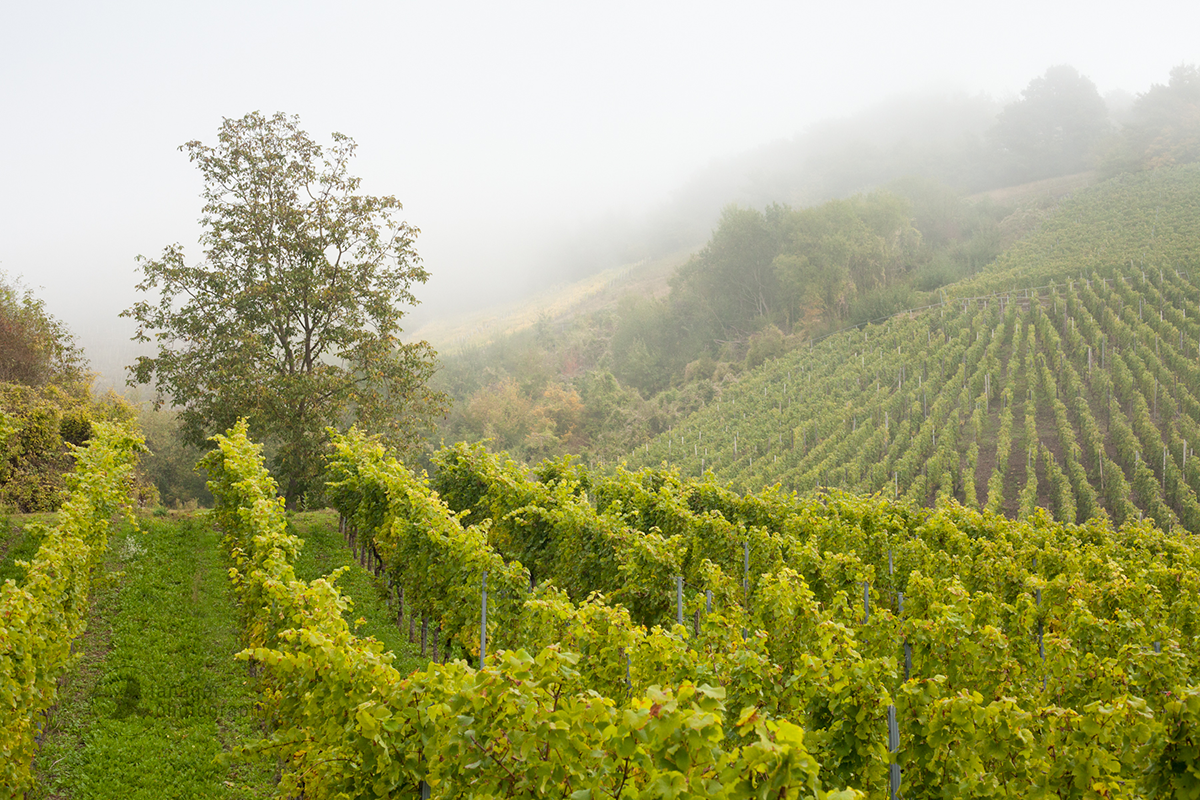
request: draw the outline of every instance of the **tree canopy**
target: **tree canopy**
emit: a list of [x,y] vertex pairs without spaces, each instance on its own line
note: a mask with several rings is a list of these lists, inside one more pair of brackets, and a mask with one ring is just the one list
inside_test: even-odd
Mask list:
[[445,396],[428,388],[437,355],[426,342],[400,342],[402,307],[417,303],[411,288],[429,277],[414,247],[418,230],[397,217],[402,207],[395,197],[362,194],[359,179],[348,171],[357,146],[351,138],[335,132],[324,147],[301,129],[298,116],[252,114],[222,122],[215,147],[192,140],[181,147],[204,176],[203,261],[189,266],[180,245],[168,246],[158,259],[139,257],[144,298],[123,313],[139,322],[136,340],[158,343],[157,355],[140,357],[130,369],[131,383],[154,384],[160,404],[166,398],[178,408],[183,438],[197,445],[246,416],[256,437],[268,441],[290,503],[316,484],[326,426],[356,425],[380,435],[403,451],[415,446],[425,425],[445,410]]
[[768,322],[791,329],[814,311],[832,318],[845,318],[850,304],[860,295],[888,285],[911,268],[921,235],[911,221],[911,205],[906,199],[888,191],[878,191],[801,210],[773,204],[763,212],[732,206],[726,209],[708,244],[672,277],[672,301],[692,322],[679,330],[703,327],[699,337],[704,341],[743,340]]
[[64,495],[65,478],[72,461],[70,446],[83,444],[91,435],[91,421],[108,418],[120,404],[107,399],[97,402],[90,397],[90,375],[86,358],[67,326],[47,312],[43,302],[17,280],[0,275],[0,504],[26,512],[56,510]]
[[1004,107],[991,133],[1010,164],[1009,181],[1028,181],[1080,171],[1087,168],[1097,148],[1111,131],[1107,108],[1094,83],[1067,64],[1049,67],[1043,76],[1034,78],[1023,92],[1020,100]]
[[0,274],[0,381],[35,387],[51,384],[64,385],[88,381],[88,363],[82,351],[65,325],[46,311],[44,302],[17,281],[9,280]]
[[1184,64],[1171,69],[1168,85],[1156,84],[1147,92],[1138,96],[1131,110],[1130,119],[1117,143],[1108,155],[1104,168],[1108,174],[1189,163],[1200,160],[1200,67]]

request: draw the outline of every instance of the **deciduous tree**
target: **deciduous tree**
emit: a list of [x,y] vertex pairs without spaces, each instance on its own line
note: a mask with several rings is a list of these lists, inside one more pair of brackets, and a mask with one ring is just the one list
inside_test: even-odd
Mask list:
[[269,442],[290,504],[315,483],[326,426],[358,424],[405,450],[417,445],[422,428],[443,411],[446,398],[428,388],[437,355],[427,343],[400,341],[402,308],[416,302],[411,288],[429,277],[413,247],[418,230],[397,217],[402,205],[395,197],[365,195],[348,167],[357,147],[351,138],[334,132],[330,145],[321,146],[302,130],[296,116],[252,114],[223,121],[214,147],[195,140],[181,146],[204,177],[203,260],[189,265],[181,245],[168,246],[158,259],[139,257],[142,280],[136,287],[147,296],[123,313],[139,322],[136,340],[158,343],[157,355],[140,357],[131,368],[131,383],[153,384],[159,395],[179,408],[182,433],[197,445],[243,416],[249,417],[254,436]]
[[1171,70],[1169,84],[1157,84],[1137,98],[1131,110],[1129,122],[1107,157],[1103,168],[1107,174],[1190,163],[1200,160],[1200,69],[1195,65],[1180,64]]
[[1009,180],[1015,182],[1033,180],[1080,171],[1088,167],[1096,149],[1111,130],[1106,106],[1092,81],[1067,64],[1048,68],[1044,76],[1033,79],[1022,93],[1021,99],[1005,107],[990,134],[1001,148],[1001,157],[1007,160],[1012,171]]

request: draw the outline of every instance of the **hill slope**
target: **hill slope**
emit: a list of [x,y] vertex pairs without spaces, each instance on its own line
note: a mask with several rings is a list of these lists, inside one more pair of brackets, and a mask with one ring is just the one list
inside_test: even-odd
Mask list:
[[600,309],[615,307],[622,296],[631,292],[648,298],[666,294],[669,276],[691,255],[689,249],[655,259],[649,259],[601,271],[584,278],[554,285],[520,301],[492,306],[484,309],[444,315],[428,321],[404,335],[406,341],[426,340],[446,353],[454,353],[493,342],[527,330],[542,322],[562,324]]
[[885,323],[836,334],[767,364],[725,390],[708,406],[630,457],[631,465],[670,463],[686,475],[710,469],[718,480],[747,489],[777,482],[795,490],[836,487],[863,492],[892,491],[923,503],[951,496],[966,504],[1023,516],[1040,506],[1071,522],[1107,513],[1118,523],[1144,513],[1164,525],[1200,530],[1200,464],[1193,452],[1200,436],[1200,169],[1185,168],[1114,179],[1066,200],[1038,232],[1009,251],[985,274],[946,289],[944,305],[895,317]]

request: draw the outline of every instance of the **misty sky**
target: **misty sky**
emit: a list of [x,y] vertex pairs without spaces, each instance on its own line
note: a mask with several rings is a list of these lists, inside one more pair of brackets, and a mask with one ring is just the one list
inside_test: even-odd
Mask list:
[[298,113],[306,130],[323,143],[334,129],[356,138],[360,153],[353,167],[368,192],[397,195],[409,221],[423,229],[417,247],[433,277],[418,293],[428,313],[448,313],[460,292],[512,285],[537,249],[538,237],[576,228],[606,214],[636,215],[657,206],[695,171],[720,158],[799,133],[810,123],[852,112],[900,93],[959,90],[1010,99],[1050,65],[1069,62],[1096,83],[1100,91],[1143,92],[1181,62],[1200,63],[1200,2],[1122,3],[671,3],[209,2],[198,3],[5,2],[0,22],[0,270],[23,277],[91,350],[104,333],[129,335],[116,315],[135,300],[135,255],[155,256],[176,240],[196,259],[201,180],[178,146],[191,138],[213,143],[220,120],[253,111]]

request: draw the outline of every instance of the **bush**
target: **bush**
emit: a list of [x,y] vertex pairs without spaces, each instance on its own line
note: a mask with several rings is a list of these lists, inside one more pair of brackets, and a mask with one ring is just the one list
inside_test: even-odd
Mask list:
[[776,327],[771,325],[751,337],[749,347],[745,359],[746,368],[753,369],[768,360],[782,355],[786,350],[784,334]]
[[705,355],[700,358],[689,363],[685,369],[684,380],[688,383],[700,380],[708,380],[712,378],[717,365],[712,357]]

